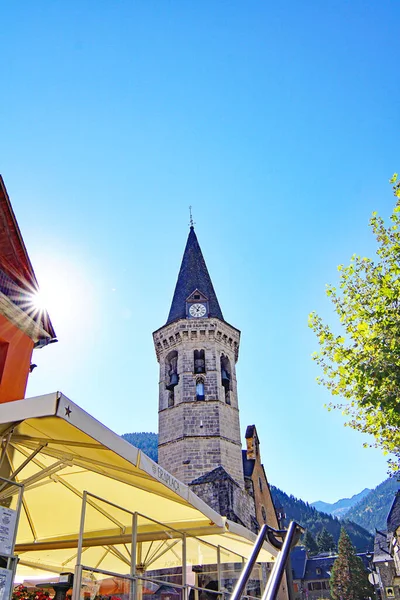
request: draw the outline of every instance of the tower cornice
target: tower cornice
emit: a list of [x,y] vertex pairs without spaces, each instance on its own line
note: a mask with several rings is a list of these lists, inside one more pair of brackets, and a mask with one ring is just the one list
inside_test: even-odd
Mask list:
[[180,319],[171,323],[167,324],[153,332],[153,339],[157,358],[173,349],[182,342],[193,342],[195,346],[200,342],[204,342],[208,341],[217,342],[234,352],[235,362],[238,360],[240,339],[241,334],[240,330],[217,318],[205,318],[196,320],[184,319]]

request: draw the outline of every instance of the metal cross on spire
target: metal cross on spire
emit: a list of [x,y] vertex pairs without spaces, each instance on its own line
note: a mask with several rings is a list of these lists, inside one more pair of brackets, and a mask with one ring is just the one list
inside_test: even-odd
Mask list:
[[195,223],[193,220],[192,211],[192,207],[190,204],[189,208],[190,218],[190,227],[193,228]]

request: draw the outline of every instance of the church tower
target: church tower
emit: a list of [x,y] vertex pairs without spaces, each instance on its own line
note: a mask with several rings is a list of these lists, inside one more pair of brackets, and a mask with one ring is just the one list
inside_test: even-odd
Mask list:
[[191,226],[167,322],[153,334],[155,349],[160,368],[159,385],[159,463],[180,480],[188,484],[221,466],[242,490],[244,486],[235,364],[238,359],[240,332],[225,321],[194,230]]

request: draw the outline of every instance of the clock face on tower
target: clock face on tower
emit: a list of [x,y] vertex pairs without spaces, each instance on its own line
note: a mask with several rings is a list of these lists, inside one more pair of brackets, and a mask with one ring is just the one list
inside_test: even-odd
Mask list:
[[195,303],[190,306],[189,311],[190,315],[195,318],[203,317],[206,313],[206,307],[204,304],[200,303]]

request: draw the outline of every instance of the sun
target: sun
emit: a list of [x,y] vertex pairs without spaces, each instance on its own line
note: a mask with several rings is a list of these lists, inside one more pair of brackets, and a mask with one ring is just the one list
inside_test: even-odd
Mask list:
[[81,303],[75,282],[65,276],[65,268],[60,273],[54,272],[49,276],[42,277],[40,283],[40,290],[33,295],[32,300],[33,309],[39,312],[47,312],[52,319],[66,321],[78,310]]
[[47,311],[49,302],[47,296],[46,298],[46,294],[41,291],[39,291],[32,294],[31,299],[31,304],[34,310],[41,312]]
[[47,313],[55,329],[58,336],[68,337],[74,335],[76,330],[89,327],[96,318],[98,300],[94,293],[93,287],[90,276],[84,261],[76,257],[67,257],[54,254],[53,256],[45,255],[37,255],[35,263],[39,289],[33,290],[29,298],[30,308],[33,314],[37,315]]

